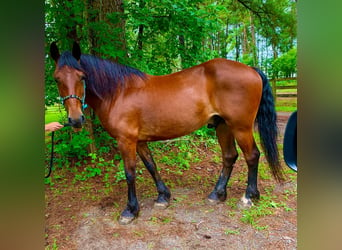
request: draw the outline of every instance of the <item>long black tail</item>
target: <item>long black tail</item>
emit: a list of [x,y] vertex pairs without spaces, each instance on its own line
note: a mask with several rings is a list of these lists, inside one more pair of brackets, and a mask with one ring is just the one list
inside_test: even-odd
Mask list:
[[262,79],[263,84],[263,88],[262,97],[256,119],[261,140],[261,144],[273,175],[277,181],[283,181],[284,179],[281,165],[279,159],[279,154],[277,146],[278,127],[277,126],[277,115],[275,109],[275,105],[271,87],[267,78],[265,74],[258,68],[253,68],[258,72]]

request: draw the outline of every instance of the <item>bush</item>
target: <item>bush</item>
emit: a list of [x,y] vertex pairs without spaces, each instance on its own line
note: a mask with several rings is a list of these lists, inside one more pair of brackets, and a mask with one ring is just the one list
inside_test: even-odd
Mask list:
[[297,62],[297,50],[296,48],[292,48],[286,53],[274,60],[272,64],[273,77],[290,77],[297,73],[296,60]]
[[[74,133],[70,128],[66,128],[55,132],[54,139],[54,151],[56,156],[55,161],[59,167],[67,165],[68,166],[71,158],[75,158],[81,160],[88,156],[87,147],[93,141],[89,137],[89,132],[84,129],[78,133]],[[49,152],[51,149],[51,142],[48,146]]]

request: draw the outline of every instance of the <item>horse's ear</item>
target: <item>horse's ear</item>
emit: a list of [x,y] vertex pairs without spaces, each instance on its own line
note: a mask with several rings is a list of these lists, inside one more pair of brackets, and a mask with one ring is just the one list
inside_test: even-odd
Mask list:
[[50,54],[52,58],[55,62],[57,62],[60,56],[59,50],[56,44],[56,42],[52,42],[50,46]]
[[81,56],[81,50],[79,45],[76,41],[75,43],[74,41],[72,51],[72,55],[77,59],[75,60],[79,61]]

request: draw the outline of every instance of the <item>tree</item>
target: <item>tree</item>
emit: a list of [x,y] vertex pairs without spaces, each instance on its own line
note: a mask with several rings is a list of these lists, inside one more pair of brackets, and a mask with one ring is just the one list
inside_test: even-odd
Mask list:
[[296,69],[297,53],[297,49],[294,47],[273,61],[273,73],[274,77],[290,77],[294,75],[297,71]]
[[295,1],[283,0],[274,0],[262,1],[256,0],[252,1],[242,0],[237,0],[242,6],[251,11],[255,15],[258,22],[258,29],[261,35],[268,38],[268,40],[273,50],[273,57],[275,60],[278,56],[279,52],[283,53],[293,47],[296,36],[296,5]]
[[89,33],[90,49],[90,53],[98,56],[107,58],[115,60],[126,58],[125,22],[123,15],[124,12],[122,0],[114,0],[116,1],[108,0],[87,0],[88,20]]

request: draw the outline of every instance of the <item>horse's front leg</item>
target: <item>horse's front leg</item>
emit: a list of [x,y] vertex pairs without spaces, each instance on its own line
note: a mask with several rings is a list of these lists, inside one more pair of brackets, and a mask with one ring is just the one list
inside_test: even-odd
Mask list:
[[118,139],[118,146],[122,156],[124,164],[126,179],[128,187],[128,199],[127,206],[121,214],[119,220],[119,224],[126,225],[130,223],[138,216],[139,210],[139,206],[136,194],[135,180],[136,178],[136,148],[137,144],[136,141],[127,139]]

